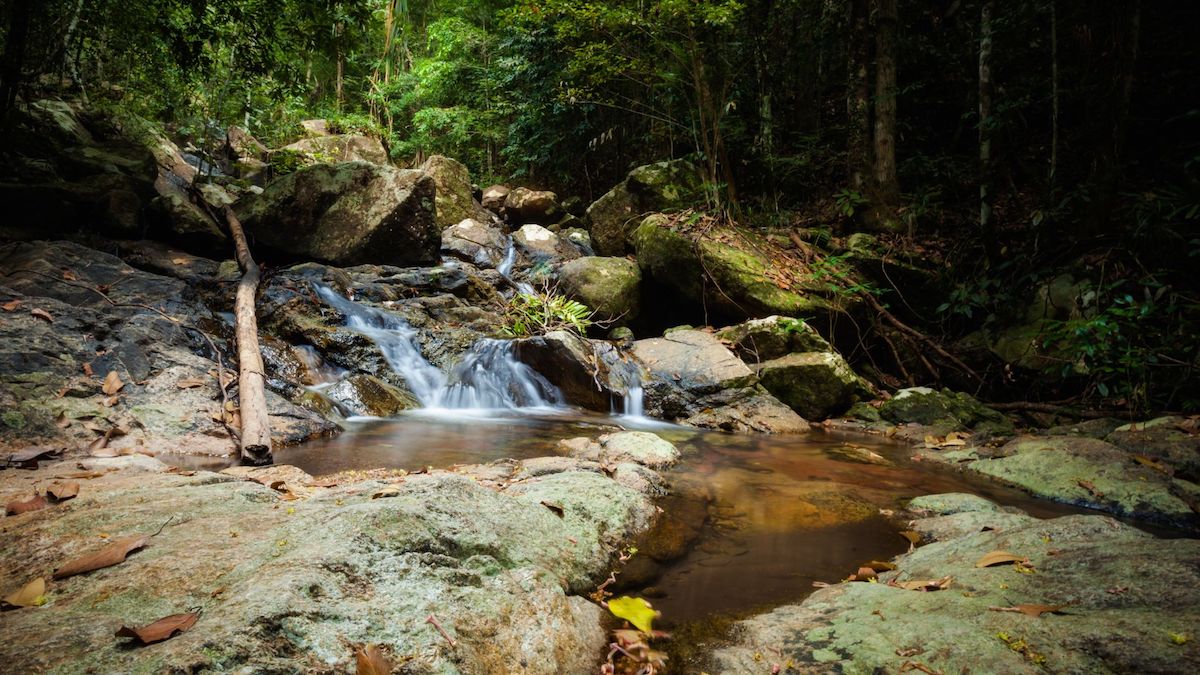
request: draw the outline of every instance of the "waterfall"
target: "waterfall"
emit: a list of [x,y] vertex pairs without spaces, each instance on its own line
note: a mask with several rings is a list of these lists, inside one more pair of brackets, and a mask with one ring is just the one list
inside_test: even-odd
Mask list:
[[370,338],[379,348],[391,368],[407,382],[411,391],[424,408],[447,409],[507,409],[533,407],[545,408],[561,406],[564,402],[561,392],[533,369],[515,358],[510,340],[483,339],[477,342],[448,376],[425,359],[416,340],[417,332],[399,317],[348,300],[328,287],[314,285],[322,300],[346,316],[346,327]]
[[615,396],[612,401],[611,408],[612,414],[636,418],[644,418],[644,393],[641,368],[614,348],[600,353],[600,358],[607,364],[614,391],[622,391],[619,410]]
[[497,265],[496,270],[503,277],[516,289],[518,293],[527,294],[534,294],[534,289],[530,284],[516,281],[512,278],[511,273],[515,263],[517,254],[515,243],[511,235],[507,238],[507,245],[504,256],[501,262]]

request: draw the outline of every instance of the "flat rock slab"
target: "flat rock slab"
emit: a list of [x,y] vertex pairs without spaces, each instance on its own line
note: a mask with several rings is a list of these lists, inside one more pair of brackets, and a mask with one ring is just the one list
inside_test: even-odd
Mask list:
[[[1069,516],[1046,521],[995,510],[972,510],[915,522],[915,529],[940,539],[894,560],[899,570],[881,573],[879,583],[842,583],[818,591],[802,603],[783,607],[735,625],[734,645],[716,651],[717,673],[769,673],[776,664],[785,672],[818,673],[926,672],[1037,673],[1197,672],[1200,668],[1200,646],[1194,629],[1200,622],[1200,540],[1162,540],[1103,516]],[[983,555],[1000,549],[1030,560],[1023,573],[1011,564],[980,568],[974,566]],[[920,592],[887,585],[889,581],[935,580],[952,577],[948,590]],[[1063,605],[1061,611],[1036,618],[1018,612],[993,610],[1022,604]]]
[[[0,659],[11,672],[352,672],[354,645],[378,644],[410,673],[593,672],[606,638],[599,622],[604,610],[579,596],[607,574],[612,552],[647,526],[655,511],[646,496],[594,471],[565,466],[523,479],[502,478],[513,468],[500,466],[492,488],[470,475],[443,472],[322,487],[310,485],[295,499],[291,488],[308,483],[303,472],[287,467],[245,471],[245,478],[207,472],[176,472],[148,457],[134,470],[116,459],[94,465],[73,500],[3,520],[5,542],[0,558],[4,594],[118,538],[162,532],[119,565],[49,583],[45,605],[6,612],[0,623]],[[131,648],[113,634],[122,625],[138,626],[197,607],[204,610],[193,629],[150,648]],[[33,471],[0,471],[0,497],[8,500],[80,471],[73,461]],[[454,644],[425,620],[434,613]]]

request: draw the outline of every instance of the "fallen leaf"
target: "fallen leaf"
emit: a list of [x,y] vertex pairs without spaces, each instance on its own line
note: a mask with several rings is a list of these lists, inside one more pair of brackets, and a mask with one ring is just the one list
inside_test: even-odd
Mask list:
[[54,318],[48,312],[43,309],[39,308],[35,308],[30,311],[31,315],[35,317],[46,321],[49,323],[54,323]]
[[69,281],[77,281],[78,279],[77,275],[73,271],[69,269],[62,269],[62,279]]
[[905,649],[896,649],[895,652],[897,656],[904,657],[906,658],[912,656],[921,654],[924,652],[923,648],[917,647]]
[[105,395],[112,396],[121,390],[125,386],[119,375],[115,370],[109,370],[102,385],[102,390]]
[[150,535],[138,535],[115,540],[107,546],[93,553],[75,559],[71,561],[54,571],[53,578],[60,579],[113,566],[125,561],[129,554],[145,547],[150,539]]
[[71,425],[71,420],[67,417],[65,413],[60,413],[56,418],[55,424],[59,428],[66,428]]
[[892,580],[888,585],[908,590],[927,592],[942,590],[946,589],[951,585],[953,580],[951,576],[947,576],[937,580],[916,580],[900,582]]
[[910,545],[914,546],[920,543],[922,539],[920,534],[911,530],[899,532],[899,535],[909,541]]
[[652,622],[659,615],[645,599],[636,597],[623,596],[608,601],[608,609],[614,615],[629,622],[643,632],[650,632],[652,628]]
[[1164,475],[1171,475],[1171,470],[1163,463],[1141,454],[1135,454],[1131,456],[1137,463],[1150,468]]
[[82,370],[87,377],[93,377],[94,373],[93,369],[90,363],[86,362],[82,364]]
[[56,481],[49,486],[46,490],[47,494],[57,501],[63,501],[73,498],[78,495],[80,487],[79,483],[74,481],[60,482],[62,481]]
[[120,397],[118,395],[114,395],[104,399],[102,402],[103,405],[110,408],[116,405],[119,401]]
[[13,312],[17,310],[23,303],[23,301],[18,299],[14,299],[7,302],[0,306],[5,312]]
[[191,628],[197,621],[200,613],[194,612],[170,615],[146,625],[139,627],[122,626],[114,636],[134,638],[146,645],[166,640]]
[[1056,613],[1070,605],[1054,605],[1032,604],[1019,604],[1011,607],[988,607],[989,611],[1022,613],[1033,618],[1038,618],[1045,613]]
[[878,578],[878,574],[872,567],[860,567],[857,571],[848,578],[848,581],[859,581],[864,582],[876,579]]
[[394,486],[390,486],[381,489],[370,496],[373,499],[397,497],[400,493],[400,489]]
[[1013,555],[1012,553],[1006,551],[996,550],[988,553],[981,557],[975,564],[975,568],[982,568],[1005,564],[1018,563],[1027,560],[1025,557]]
[[898,569],[895,564],[889,562],[879,561],[871,561],[863,565],[863,567],[869,567],[877,572],[890,571]]
[[19,501],[15,500],[7,503],[5,509],[6,515],[17,515],[42,509],[47,507],[48,503],[44,497],[40,495],[34,495],[33,497]]
[[36,469],[38,460],[55,458],[61,453],[61,449],[45,446],[30,446],[9,454],[5,459],[6,464]]
[[1081,479],[1076,481],[1079,486],[1084,489],[1097,498],[1104,498],[1104,493],[1098,490],[1091,481]]
[[46,584],[44,578],[39,577],[29,582],[19,590],[3,598],[3,603],[16,607],[31,607],[44,605],[45,601]]
[[207,383],[205,379],[194,377],[179,380],[176,384],[177,387],[181,389],[188,389],[202,387]]
[[377,645],[371,644],[356,649],[356,675],[390,675],[393,667],[390,661]]
[[931,675],[941,675],[941,671],[937,671],[922,663],[910,661],[906,661],[900,666],[899,671],[902,673],[914,670]]
[[173,258],[172,263],[176,265],[183,265],[188,263],[188,260],[184,258]]
[[543,500],[540,503],[559,517],[563,518],[565,514],[565,510],[561,503]]
[[119,455],[115,451],[111,451],[104,452],[110,439],[114,434],[114,428],[110,428],[101,436],[97,438],[89,444],[87,450],[90,455],[94,457],[114,457]]
[[1128,586],[1117,586],[1106,589],[1106,593],[1114,595],[1120,595],[1126,592],[1128,592],[1129,588]]

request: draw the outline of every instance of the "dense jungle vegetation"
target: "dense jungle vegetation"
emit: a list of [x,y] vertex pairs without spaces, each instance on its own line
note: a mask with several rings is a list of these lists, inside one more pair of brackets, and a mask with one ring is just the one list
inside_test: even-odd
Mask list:
[[991,369],[988,386],[995,397],[1082,401],[1110,409],[1194,410],[1200,400],[1195,374],[1200,361],[1200,291],[1194,269],[1200,258],[1200,50],[1195,37],[1200,7],[1186,0],[1017,0],[845,0],[543,0],[210,0],[9,2],[3,12],[2,106],[7,113],[22,96],[65,91],[96,109],[153,120],[200,149],[221,141],[227,125],[238,124],[272,146],[297,136],[299,120],[321,117],[337,128],[378,135],[396,162],[415,164],[436,153],[462,160],[481,186],[504,180],[594,200],[638,164],[687,156],[705,168],[710,213],[759,228],[815,228],[825,239],[864,230],[878,233],[894,256],[921,261],[937,271],[943,295],[925,311],[900,288],[872,288],[886,305],[958,349],[978,329],[1011,324],[1028,310],[1031,297],[1068,273],[1080,306],[1040,326],[1036,339],[1054,361],[1033,374]]

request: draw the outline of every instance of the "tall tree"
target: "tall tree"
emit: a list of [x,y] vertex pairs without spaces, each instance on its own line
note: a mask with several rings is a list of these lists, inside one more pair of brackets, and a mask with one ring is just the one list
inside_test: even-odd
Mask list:
[[978,120],[979,142],[979,223],[982,239],[990,258],[995,259],[996,240],[993,213],[993,179],[992,138],[994,126],[992,107],[993,87],[991,71],[993,41],[995,0],[985,0],[981,3],[978,75]]
[[866,193],[868,172],[872,169],[870,152],[871,134],[869,108],[870,87],[868,77],[868,63],[870,47],[869,18],[869,0],[849,0],[848,38],[846,43],[847,59],[847,90],[846,97],[847,119],[847,172],[850,188],[860,194]]
[[876,69],[874,157],[874,178],[880,226],[890,229],[896,227],[894,210],[899,200],[895,144],[897,113],[897,42],[898,17],[897,0],[875,0]]

